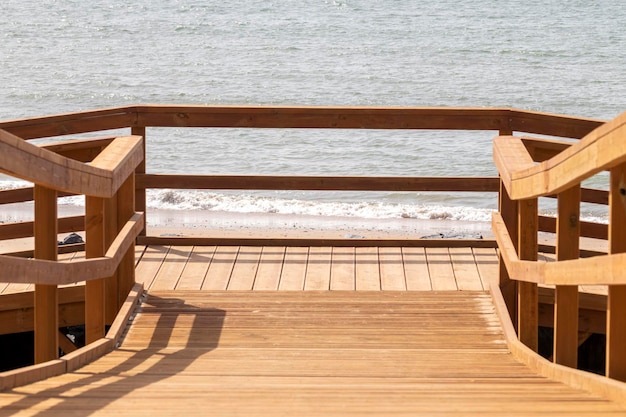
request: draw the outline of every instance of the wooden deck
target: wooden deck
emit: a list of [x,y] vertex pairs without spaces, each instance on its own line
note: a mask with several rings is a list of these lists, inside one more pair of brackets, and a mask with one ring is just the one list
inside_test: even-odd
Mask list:
[[381,415],[432,415],[461,416],[492,415],[531,416],[561,414],[571,416],[626,416],[626,405],[547,378],[518,361],[510,351],[488,287],[497,277],[498,264],[495,248],[317,247],[137,246],[136,278],[146,289],[119,348],[90,364],[69,373],[0,393],[0,415],[136,415],[140,410],[153,416],[188,415],[288,415],[311,416]]
[[430,291],[451,290],[472,291],[488,289],[489,282],[496,279],[498,270],[496,250],[489,248],[351,247],[254,247],[152,246],[137,249],[138,262],[136,279],[149,291],[176,290],[287,290]]
[[120,348],[79,370],[0,394],[1,415],[137,415],[138,411],[153,416],[192,415],[294,415],[305,416],[388,415],[563,415],[574,416],[624,415],[626,409],[614,403],[538,376],[514,359],[509,352],[489,293],[482,291],[417,292],[365,291],[348,292],[266,291],[151,291],[140,307]]

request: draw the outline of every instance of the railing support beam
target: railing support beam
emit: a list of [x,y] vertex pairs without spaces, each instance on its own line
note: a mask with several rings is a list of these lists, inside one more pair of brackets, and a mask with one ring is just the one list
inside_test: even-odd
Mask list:
[[[499,210],[516,249],[518,249],[518,203],[510,198],[508,193],[501,180],[500,184],[499,201]],[[499,286],[508,309],[512,322],[517,326],[517,283],[511,279],[506,268],[502,255],[500,254],[498,259],[499,275]]]
[[[58,291],[56,285],[35,285],[34,306],[35,363],[41,363],[58,358]],[[34,191],[35,220],[34,222],[35,258],[57,261],[57,234],[58,229],[57,214],[57,191],[35,184]]]
[[[146,149],[147,145],[146,136],[146,126],[132,126],[131,129],[131,135],[141,136],[143,139],[143,153],[144,153],[142,161],[136,168],[135,171],[136,174],[146,174]],[[146,212],[146,189],[136,189],[135,192],[134,204],[135,204],[134,210],[141,212]],[[143,230],[140,235],[145,237],[146,233],[146,221],[144,218],[144,226]]]
[[[105,279],[92,280],[87,281],[85,287],[85,335],[87,344],[94,342],[103,337],[105,333]],[[86,212],[85,219],[86,243],[85,248],[86,258],[93,258],[103,256],[105,252],[105,236],[104,221],[105,209],[104,198],[86,196],[85,207]]]
[[[538,294],[538,284],[520,281],[518,283],[518,332],[519,340],[537,353],[538,349],[538,319],[539,315]],[[518,204],[518,246],[519,258],[522,260],[536,261],[538,256],[538,200],[536,199],[520,200]]]
[[[611,378],[626,382],[626,285],[611,285],[608,290],[607,321],[606,375]],[[621,164],[611,170],[610,181],[609,206],[609,253],[613,254],[626,252],[626,164]]]
[[[135,247],[131,246],[118,267],[117,280],[118,295],[117,296],[119,309],[135,284]],[[117,218],[118,232],[126,223],[135,213],[135,175],[131,174],[120,188],[117,195]],[[144,234],[145,232],[145,222],[144,224]]]
[[[572,285],[570,286],[557,286],[555,290],[554,321],[554,362],[577,369],[578,333],[578,301],[579,297],[578,286]],[[558,196],[557,239],[556,256],[559,261],[579,258],[580,236],[580,207],[581,189],[578,185],[562,192]]]

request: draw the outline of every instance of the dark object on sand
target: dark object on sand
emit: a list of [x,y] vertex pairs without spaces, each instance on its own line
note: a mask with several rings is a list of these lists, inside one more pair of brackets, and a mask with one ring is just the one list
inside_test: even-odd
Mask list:
[[67,245],[74,244],[85,243],[82,237],[79,235],[75,233],[71,233],[70,235],[66,236],[63,240],[58,242],[59,245]]

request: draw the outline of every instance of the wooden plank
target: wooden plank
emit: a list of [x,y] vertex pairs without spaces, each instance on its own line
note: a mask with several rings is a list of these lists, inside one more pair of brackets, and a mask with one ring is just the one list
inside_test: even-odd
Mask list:
[[496,248],[496,240],[488,239],[392,239],[360,239],[340,238],[336,239],[330,238],[289,238],[269,237],[265,238],[257,237],[223,237],[212,235],[205,236],[182,237],[166,236],[141,236],[137,239],[137,243],[143,245],[203,246],[269,246],[316,247],[370,247],[374,246],[383,247],[480,247]]
[[431,277],[432,289],[435,291],[455,291],[458,289],[448,248],[426,248],[426,255],[430,277]]
[[330,290],[355,290],[356,286],[355,271],[355,247],[333,247],[332,250],[331,273]]
[[330,270],[332,251],[332,247],[311,247],[309,251],[304,289],[317,291],[330,289]]
[[502,183],[505,187],[509,195],[514,199],[520,198],[513,194],[513,190],[512,185],[515,178],[525,172],[533,168],[535,164],[521,138],[513,136],[499,136],[494,139],[493,146],[493,154],[494,162],[502,179]]
[[426,258],[426,254],[424,248],[411,248],[403,247],[402,250],[405,276],[407,288],[408,291],[430,291],[432,288],[429,270]]
[[397,248],[379,248],[380,276],[381,286],[381,290],[386,291],[390,290],[397,291],[406,291],[407,287],[404,271],[402,252],[400,248],[396,247]]
[[512,164],[506,169],[507,162],[500,158],[496,157],[498,146],[494,150],[494,159],[512,198],[517,199],[525,199],[558,193],[577,184],[597,173],[615,166],[626,161],[626,144],[622,139],[626,133],[626,114],[622,114],[600,126],[585,136],[581,141],[574,144],[549,160],[528,168],[517,167]]
[[183,246],[181,247],[171,247],[168,252],[162,266],[159,270],[149,290],[161,290],[174,289],[176,286],[183,271],[193,247]]
[[263,291],[273,291],[278,290],[279,287],[285,254],[285,247],[264,247],[262,250],[261,256],[256,278],[254,284],[253,289]]
[[[135,249],[133,244],[126,252],[118,267],[118,285],[117,304],[119,309],[125,301],[128,295],[135,285]],[[117,199],[117,230],[120,231],[135,213],[135,189],[134,174],[132,173],[118,190]]]
[[[35,305],[34,320],[35,342],[35,363],[38,364],[58,358],[58,348],[59,344],[58,337],[58,291],[56,285],[36,285],[34,295]],[[34,211],[35,221],[34,225],[35,255],[36,259],[57,260],[57,237],[58,233],[57,218],[57,194],[54,190],[35,184],[34,191],[35,206]]]
[[230,278],[227,289],[230,290],[252,290],[257,273],[258,268],[261,255],[262,248],[258,247],[240,247]]
[[481,280],[479,272],[477,268],[475,259],[471,248],[450,248],[449,251],[453,269],[458,289],[462,291],[484,290]]
[[[365,415],[501,415],[503,410],[512,415],[623,415],[625,388],[607,383],[605,378],[577,375],[580,380],[594,382],[594,394],[547,378],[554,365],[539,360],[533,369],[517,361],[507,347],[503,334],[516,336],[511,328],[503,329],[486,292],[409,293],[387,292],[253,292],[205,292],[170,291],[153,293],[145,304],[153,307],[138,314],[124,340],[122,347],[74,372],[4,393],[0,398],[0,405],[5,411],[35,414],[52,410],[61,414],[91,414],[105,408],[109,414],[124,415],[146,408],[156,416],[210,409],[214,415],[253,415],[260,410],[269,415]],[[557,375],[564,383],[575,374],[556,369]],[[62,401],[48,402],[54,393],[65,393]],[[544,367],[541,378],[534,369]],[[67,368],[75,369],[73,356]],[[181,404],[193,403],[193,407],[181,408]],[[618,400],[607,401],[607,393]],[[181,309],[172,312],[172,305]]]
[[472,250],[483,288],[486,290],[490,288],[491,283],[498,284],[499,268],[498,264],[499,260],[498,254],[495,249],[485,248],[473,248]]
[[[88,281],[85,286],[85,338],[86,344],[94,342],[105,336],[105,278],[95,280]],[[100,257],[104,255],[106,250],[105,241],[105,203],[104,199],[97,197],[85,196],[85,232],[86,236],[85,253],[87,259]]]
[[[626,356],[623,352],[626,348],[626,302],[626,285],[611,285],[608,289],[607,315],[606,373],[608,377],[622,381],[626,381]],[[626,163],[623,163],[611,170],[610,177],[609,218],[609,253],[616,254],[626,252]]]
[[89,166],[109,173],[111,179],[110,192],[106,197],[112,197],[134,172],[136,168],[144,159],[143,142],[143,138],[139,136],[129,136],[127,137],[118,137],[112,142],[95,158],[91,162]]
[[203,284],[213,257],[216,249],[216,246],[205,247],[197,246],[192,248],[189,258],[181,274],[175,289],[180,290],[200,290]]
[[[511,199],[507,190],[503,182],[501,184],[498,203],[498,211],[506,232],[510,236],[506,243],[510,250],[510,254],[517,256],[518,240],[518,206],[517,202]],[[498,276],[498,285],[501,290],[506,304],[516,329],[518,319],[517,312],[517,283],[512,280],[511,273],[507,268],[507,264],[504,257],[505,254],[503,246],[504,242],[500,241],[498,247],[498,267],[499,271]],[[492,226],[495,235],[499,237],[498,228]],[[496,212],[493,219],[494,225],[498,221]]]
[[[508,109],[456,108],[400,107],[357,107],[273,106],[181,106],[143,105],[137,107],[138,115],[137,123],[144,126],[207,127],[268,128],[316,128],[399,129],[451,129],[474,130],[491,130],[508,127],[511,113]],[[565,119],[561,116],[550,116],[547,120],[579,120],[573,118]]]
[[239,247],[223,246],[217,247],[206,275],[202,288],[204,290],[227,290],[228,285],[239,250]]
[[57,136],[70,135],[80,133],[114,129],[128,127],[134,125],[136,119],[135,106],[125,106],[112,108],[78,112],[9,121],[0,123],[0,128],[5,129],[18,136],[24,139],[31,139]]
[[[534,351],[538,352],[538,288],[536,283],[520,281],[518,283],[518,335],[520,341]],[[518,245],[519,259],[523,260],[536,261],[538,254],[538,199],[531,199],[518,201]]]
[[148,246],[145,250],[136,268],[136,278],[137,282],[143,284],[144,288],[148,289],[151,287],[158,272],[162,266],[165,259],[169,251],[169,247],[163,246]]
[[[104,293],[105,299],[105,321],[106,325],[110,325],[114,320],[117,314],[119,307],[118,297],[119,289],[118,274],[116,269],[109,277],[105,278],[105,289]],[[118,229],[117,215],[118,211],[117,197],[104,199],[104,247],[106,252],[117,236]]]
[[137,178],[138,189],[181,189],[272,190],[346,190],[369,191],[437,191],[460,192],[497,192],[499,188],[499,179],[495,177],[410,177],[406,176],[386,177],[379,176],[375,177],[323,176],[282,176],[256,175],[252,176],[238,175],[197,175],[175,174],[139,174]]
[[[139,136],[143,138],[142,140],[143,156],[141,161],[135,169],[136,177],[136,182],[139,182],[137,178],[146,173],[146,150],[147,146],[146,135],[146,130],[145,126],[132,125],[131,130],[131,135],[135,136]],[[146,190],[137,185],[135,192],[135,210],[141,212],[146,212],[147,205],[146,204]],[[146,231],[146,220],[144,219],[143,229],[140,235],[145,237]]]
[[356,273],[356,290],[361,291],[380,290],[381,286],[378,253],[378,247],[357,247],[355,251]]
[[[19,239],[19,238],[32,237],[34,222],[16,222],[12,223],[0,224],[0,240]],[[69,217],[63,217],[58,219],[58,233],[67,233],[80,231],[84,229],[84,216],[73,216]]]
[[286,247],[281,279],[279,286],[279,290],[300,290],[304,289],[309,249],[305,247]]
[[[578,305],[579,298],[578,293],[578,286],[556,286],[555,291],[554,318],[554,333],[553,354],[554,362],[577,369],[578,359],[578,338],[579,334],[578,325],[579,318]],[[580,205],[581,189],[578,185],[562,192],[558,196],[557,241],[556,256],[559,261],[579,258],[580,244]]]
[[108,171],[67,158],[27,142],[20,138],[5,131],[0,130],[0,165],[2,172],[54,189],[79,194],[89,194],[104,197],[111,197],[114,192],[111,187],[111,175]]

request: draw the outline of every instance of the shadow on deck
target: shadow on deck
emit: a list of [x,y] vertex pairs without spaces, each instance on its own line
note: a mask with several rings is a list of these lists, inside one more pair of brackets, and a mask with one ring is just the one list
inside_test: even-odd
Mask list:
[[151,291],[136,310],[136,314],[119,349],[76,371],[0,394],[1,415],[10,415],[28,412],[32,415],[134,415],[140,410],[150,410],[151,415],[201,415],[210,410],[212,415],[429,415],[544,415],[558,413],[570,415],[622,415],[626,410],[617,404],[537,375],[511,355],[490,295],[486,291],[451,292],[319,292],[191,291]]

